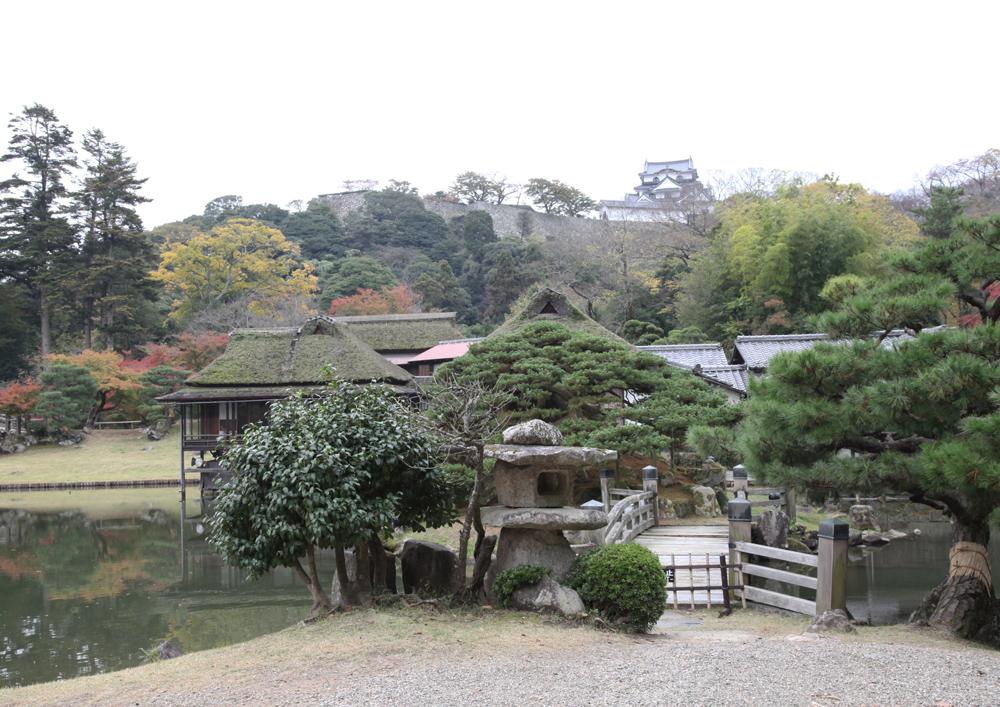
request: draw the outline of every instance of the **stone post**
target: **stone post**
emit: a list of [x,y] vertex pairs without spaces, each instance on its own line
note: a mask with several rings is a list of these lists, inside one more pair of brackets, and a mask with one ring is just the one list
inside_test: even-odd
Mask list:
[[816,606],[816,615],[820,615],[829,609],[846,609],[846,598],[847,560],[849,540],[849,524],[839,519],[821,521],[819,525],[819,535]]
[[738,584],[735,566],[741,562],[740,555],[735,546],[737,542],[751,543],[752,508],[749,501],[740,498],[728,501],[729,541],[729,560],[730,564],[729,577],[729,585]]
[[789,521],[789,528],[795,522],[796,516],[796,491],[792,488],[787,488],[784,493],[785,509],[784,509]]
[[733,488],[735,492],[739,492],[741,489],[744,493],[744,499],[748,488],[748,477],[744,465],[740,464],[733,468]]
[[658,487],[658,472],[657,467],[651,465],[643,468],[643,492],[651,492],[655,495],[651,501],[653,507],[653,511],[654,527],[659,527]]
[[611,501],[610,492],[611,484],[614,479],[614,470],[609,468],[604,468],[600,470],[600,477],[602,500],[604,504],[605,512],[609,514],[612,505]]

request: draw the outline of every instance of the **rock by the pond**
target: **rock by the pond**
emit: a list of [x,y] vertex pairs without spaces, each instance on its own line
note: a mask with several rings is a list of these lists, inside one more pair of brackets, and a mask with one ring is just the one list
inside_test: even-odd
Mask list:
[[893,529],[891,529],[882,534],[885,539],[890,541],[900,539],[906,538],[909,536],[905,532]]
[[66,439],[58,442],[58,446],[64,447],[68,447],[72,446],[78,442],[74,439]]
[[787,538],[787,549],[794,552],[812,554],[812,550],[805,543],[798,539],[791,537]]
[[409,539],[404,543],[400,558],[404,593],[410,594],[414,591],[448,593],[454,592],[454,581],[455,569],[458,563],[457,554],[449,548],[439,544],[422,540]]
[[807,629],[807,633],[822,633],[834,631],[852,632],[855,630],[846,612],[840,609],[833,609],[825,612],[821,615],[816,617],[809,628]]
[[762,537],[765,545],[775,548],[785,548],[787,545],[789,521],[787,516],[784,512],[772,508],[767,510],[762,513],[757,522]]
[[888,543],[881,533],[873,531],[864,531],[861,533],[862,541],[865,545],[883,545]]
[[577,592],[556,582],[547,575],[536,583],[520,587],[511,594],[511,605],[518,610],[548,611],[570,616],[583,613],[585,608],[581,598]]
[[152,428],[148,428],[145,432],[147,438],[152,441],[159,441],[164,437],[165,433]]
[[[386,571],[386,589],[391,593],[396,593],[396,571],[395,556],[387,551],[385,555]],[[338,572],[335,567],[330,593],[331,607],[336,608],[344,608],[345,604],[341,592]],[[345,550],[344,554],[348,580],[355,581],[357,577],[357,560],[353,550]],[[373,567],[369,574],[374,575]]]
[[810,550],[816,550],[819,544],[818,539],[818,531],[809,531],[803,536],[802,541]]
[[159,659],[166,660],[176,658],[184,655],[185,653],[181,648],[173,646],[170,641],[165,641],[154,649],[154,652],[159,655]]
[[858,546],[863,544],[863,540],[862,533],[854,528],[849,528],[849,546]]
[[868,505],[852,505],[849,510],[849,514],[850,524],[852,528],[860,531],[871,531],[880,532],[881,530],[876,520],[872,506]]
[[562,445],[563,436],[560,430],[553,425],[538,419],[533,419],[505,429],[503,433],[503,443],[510,445],[532,445],[555,446]]
[[691,492],[694,502],[694,515],[703,517],[712,518],[721,515],[714,489],[704,486],[695,486],[691,488]]

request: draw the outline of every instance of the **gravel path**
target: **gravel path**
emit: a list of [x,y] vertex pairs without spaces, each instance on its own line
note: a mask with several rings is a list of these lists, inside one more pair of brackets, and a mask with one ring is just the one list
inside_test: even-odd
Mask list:
[[275,672],[236,690],[207,689],[196,695],[158,695],[143,703],[160,707],[279,705],[352,706],[505,706],[663,705],[708,706],[751,705],[802,706],[955,707],[1000,705],[1000,653],[895,645],[844,643],[834,637],[802,636],[766,639],[730,632],[713,634],[667,634],[616,645],[599,644],[585,649],[564,650],[478,661],[428,661],[407,667],[404,657],[376,660],[371,667],[346,674],[335,665],[313,664],[301,676]]

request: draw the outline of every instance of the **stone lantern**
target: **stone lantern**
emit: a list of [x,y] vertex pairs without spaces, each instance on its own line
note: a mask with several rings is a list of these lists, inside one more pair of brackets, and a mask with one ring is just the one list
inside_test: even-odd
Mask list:
[[554,579],[565,577],[576,556],[563,530],[595,530],[607,525],[607,515],[602,508],[572,508],[574,476],[578,468],[614,461],[617,457],[616,451],[591,448],[561,446],[562,435],[557,428],[540,420],[532,420],[504,430],[504,444],[486,446],[485,455],[497,460],[493,470],[499,505],[481,508],[481,517],[484,524],[501,528],[497,546],[497,558],[490,568],[487,586],[491,588],[497,573],[524,564],[542,564],[549,568]]

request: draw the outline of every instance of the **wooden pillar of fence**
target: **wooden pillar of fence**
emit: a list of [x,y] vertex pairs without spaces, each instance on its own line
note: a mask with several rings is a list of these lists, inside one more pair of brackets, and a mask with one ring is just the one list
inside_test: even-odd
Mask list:
[[604,468],[600,470],[600,479],[602,499],[606,513],[610,513],[611,505],[610,489],[614,478],[614,470],[610,468]]
[[833,609],[846,609],[846,597],[847,559],[849,540],[849,524],[838,518],[819,522],[819,552],[817,574],[816,615],[820,615],[826,611]]
[[743,498],[746,498],[748,486],[748,476],[744,465],[740,464],[733,468],[733,488],[738,496],[741,490]]
[[729,564],[732,569],[729,570],[729,585],[743,584],[737,576],[735,568],[739,566],[740,560],[740,555],[735,546],[737,542],[751,542],[752,508],[750,502],[745,499],[738,498],[728,501],[729,540]]
[[653,508],[653,527],[659,527],[658,487],[658,472],[657,467],[651,465],[643,468],[643,492],[652,492],[654,495],[651,501]]

